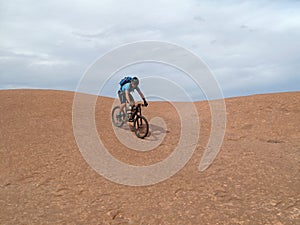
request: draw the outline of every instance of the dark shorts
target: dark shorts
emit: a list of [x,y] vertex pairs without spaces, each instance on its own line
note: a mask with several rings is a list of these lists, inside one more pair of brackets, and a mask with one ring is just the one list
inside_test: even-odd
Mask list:
[[[118,91],[118,94],[121,104],[126,103],[126,99],[125,92],[121,91]],[[134,101],[134,100],[131,94],[129,93],[130,100],[133,101]]]

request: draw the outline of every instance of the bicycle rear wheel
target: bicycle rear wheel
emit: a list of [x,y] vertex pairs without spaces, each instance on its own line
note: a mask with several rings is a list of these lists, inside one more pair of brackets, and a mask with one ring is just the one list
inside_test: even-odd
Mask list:
[[142,139],[146,137],[148,135],[149,129],[149,125],[147,119],[143,116],[137,116],[135,120],[134,121],[134,129],[136,136]]
[[114,126],[118,127],[122,127],[125,121],[124,120],[125,116],[126,116],[124,112],[120,110],[120,106],[117,106],[113,108],[112,113],[112,121],[114,125]]

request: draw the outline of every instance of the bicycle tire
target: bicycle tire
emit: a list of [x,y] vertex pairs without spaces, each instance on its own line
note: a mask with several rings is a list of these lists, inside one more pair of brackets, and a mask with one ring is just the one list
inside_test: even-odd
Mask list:
[[[149,125],[147,119],[143,116],[137,116],[134,121],[134,130],[137,137],[143,139],[148,135],[149,129]],[[144,132],[141,132],[142,131]]]
[[[118,127],[122,127],[124,123],[125,123],[123,118],[117,118],[117,115],[120,111],[120,106],[115,106],[112,111],[112,121],[114,125],[114,126]],[[122,113],[121,117],[124,117],[123,113],[124,114],[122,111],[121,115]]]

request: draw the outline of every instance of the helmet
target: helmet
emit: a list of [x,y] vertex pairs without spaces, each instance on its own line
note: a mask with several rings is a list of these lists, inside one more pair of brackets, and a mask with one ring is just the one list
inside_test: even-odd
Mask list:
[[137,77],[133,77],[131,81],[132,82],[134,83],[132,84],[139,85],[139,79]]

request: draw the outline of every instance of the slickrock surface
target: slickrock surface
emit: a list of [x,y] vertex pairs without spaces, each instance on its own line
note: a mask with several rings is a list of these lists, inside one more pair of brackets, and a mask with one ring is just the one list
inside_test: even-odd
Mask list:
[[[198,172],[198,166],[209,138],[210,128],[210,110],[207,102],[195,102],[201,124],[199,141],[193,156],[186,166],[170,179],[151,186],[135,187],[117,184],[110,181],[96,173],[83,158],[77,146],[72,127],[72,108],[74,93],[70,92],[46,90],[6,90],[0,92],[0,224],[154,224],[300,224],[300,92],[270,94],[226,99],[227,121],[225,138],[219,154],[211,166],[203,172]],[[161,161],[170,155],[178,143],[180,135],[180,124],[179,117],[170,103],[150,102],[149,108],[143,108],[143,113],[150,120],[155,117],[163,118],[167,128],[157,125],[151,124],[151,135],[143,141],[148,143],[164,137],[162,143],[153,150],[145,152],[131,150],[118,141],[112,127],[110,117],[113,99],[100,97],[97,103],[95,117],[99,136],[112,155],[121,161],[135,165],[148,165]],[[122,131],[133,141],[138,140],[125,125]]]

